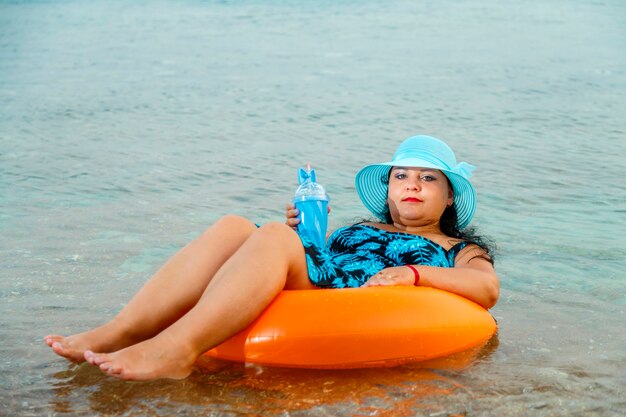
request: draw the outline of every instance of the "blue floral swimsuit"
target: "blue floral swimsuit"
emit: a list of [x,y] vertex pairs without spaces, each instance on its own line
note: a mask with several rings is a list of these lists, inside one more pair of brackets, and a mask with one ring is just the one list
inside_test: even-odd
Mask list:
[[362,224],[357,224],[338,229],[329,237],[326,249],[321,249],[313,244],[305,236],[300,236],[305,249],[309,278],[314,285],[324,288],[337,288],[358,287],[365,283],[369,278],[385,268],[405,265],[409,264],[442,267],[453,267],[455,257],[469,242],[459,242],[447,251],[440,245],[424,237],[400,232],[391,232]]

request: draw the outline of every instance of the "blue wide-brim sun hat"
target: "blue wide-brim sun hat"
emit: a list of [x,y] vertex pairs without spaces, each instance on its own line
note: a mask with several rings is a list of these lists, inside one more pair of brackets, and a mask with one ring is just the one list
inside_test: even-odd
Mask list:
[[382,163],[369,165],[363,168],[357,173],[355,181],[357,192],[366,208],[382,221],[384,222],[388,211],[387,203],[388,195],[388,181],[389,173],[392,167],[409,167],[437,169],[444,173],[451,183],[453,190],[453,199],[457,214],[457,226],[460,231],[470,223],[476,208],[476,193],[469,179],[475,167],[465,162],[457,162],[454,152],[446,143],[434,137],[422,135],[406,138],[398,147],[391,161]]

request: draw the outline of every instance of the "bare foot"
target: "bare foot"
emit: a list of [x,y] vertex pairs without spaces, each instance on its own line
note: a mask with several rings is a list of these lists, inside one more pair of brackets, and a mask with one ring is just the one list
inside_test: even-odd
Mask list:
[[44,337],[44,341],[56,354],[74,362],[79,363],[85,361],[84,353],[88,350],[95,350],[103,352],[109,352],[126,347],[132,343],[129,339],[125,336],[113,325],[109,323],[92,330],[66,337],[58,335],[49,335]]
[[78,346],[82,344],[74,340],[74,336],[66,337],[68,338],[58,335],[49,335],[44,338],[45,343],[52,348],[53,351],[58,355],[66,358],[71,361],[79,363],[84,361],[84,349]]
[[86,351],[84,357],[90,363],[98,367],[104,372],[111,376],[127,380],[150,380],[163,378],[178,379],[184,379],[191,374],[192,366],[198,355],[179,343],[163,334],[113,353],[95,353],[91,351]]

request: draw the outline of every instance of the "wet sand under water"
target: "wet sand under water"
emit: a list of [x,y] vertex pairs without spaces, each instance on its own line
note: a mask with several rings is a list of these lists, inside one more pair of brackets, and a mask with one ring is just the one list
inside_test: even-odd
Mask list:
[[411,364],[398,367],[351,370],[324,370],[275,368],[238,364],[203,357],[197,362],[194,373],[184,381],[125,382],[105,377],[95,368],[87,364],[70,365],[67,370],[55,374],[54,397],[50,406],[59,413],[77,414],[88,411],[73,408],[77,401],[72,397],[85,395],[91,411],[104,414],[141,415],[172,415],[183,411],[185,415],[207,415],[207,410],[218,415],[313,415],[371,415],[412,416],[424,411],[431,415],[446,415],[466,412],[466,406],[461,405],[457,412],[446,400],[451,396],[473,396],[469,389],[456,379],[470,366],[484,360],[497,348],[497,335],[484,347],[423,364]]

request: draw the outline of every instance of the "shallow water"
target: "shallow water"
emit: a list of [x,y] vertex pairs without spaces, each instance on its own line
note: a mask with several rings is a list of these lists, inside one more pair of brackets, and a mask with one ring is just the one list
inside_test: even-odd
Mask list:
[[[625,272],[625,166],[626,6],[620,1],[420,1],[189,1],[182,2],[0,1],[0,327],[0,397],[5,415],[339,415],[439,416],[452,415],[621,415],[626,406]],[[98,324],[112,316],[165,259],[220,216],[233,211],[261,222],[283,219],[282,207],[295,188],[295,168],[310,161],[332,197],[331,228],[368,215],[354,193],[353,176],[362,165],[388,158],[399,141],[418,132],[444,137],[463,159],[479,166],[474,178],[480,201],[474,224],[498,243],[497,265],[503,293],[493,312],[499,323],[499,336],[468,363],[435,370],[416,366],[356,371],[313,371],[275,369],[215,362],[201,363],[190,379],[179,382],[124,383],[106,377],[87,366],[70,365],[52,355],[40,340],[47,332],[73,333]]]

